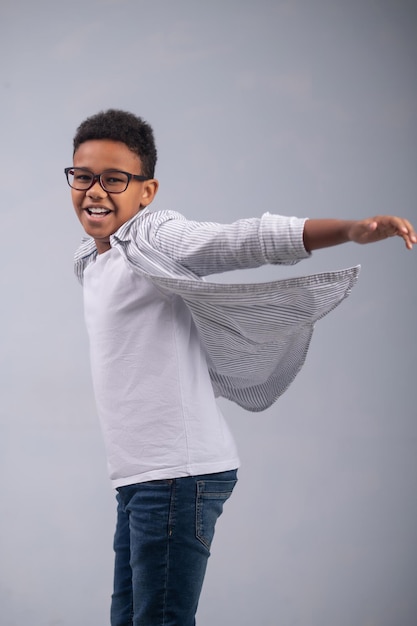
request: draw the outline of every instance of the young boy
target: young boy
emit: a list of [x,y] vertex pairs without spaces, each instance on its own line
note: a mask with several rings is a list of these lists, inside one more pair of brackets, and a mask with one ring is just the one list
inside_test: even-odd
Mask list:
[[73,166],[65,170],[77,216],[88,236],[76,253],[75,270],[83,285],[86,323],[89,335],[94,389],[107,452],[110,478],[117,492],[118,512],[114,543],[115,569],[111,611],[111,626],[193,626],[217,519],[236,482],[239,462],[233,439],[214,399],[220,394],[253,411],[265,409],[287,388],[303,364],[315,322],[345,298],[356,280],[358,268],[259,285],[216,285],[201,278],[219,272],[271,263],[291,264],[308,257],[313,250],[350,241],[369,244],[398,234],[410,250],[417,241],[412,225],[403,218],[384,216],[357,221],[300,219],[267,214],[226,225],[190,221],[172,211],[148,211],[159,186],[153,175],[157,156],[152,129],[144,120],[124,111],[108,110],[88,118],[78,127],[74,140]]

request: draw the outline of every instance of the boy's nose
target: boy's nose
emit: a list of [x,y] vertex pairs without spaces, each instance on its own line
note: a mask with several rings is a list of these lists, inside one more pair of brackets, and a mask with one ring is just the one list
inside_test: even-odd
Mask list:
[[99,182],[99,180],[96,180],[92,187],[91,187],[86,191],[86,195],[90,197],[96,197],[94,198],[100,197],[104,197],[108,194],[107,193],[102,187]]

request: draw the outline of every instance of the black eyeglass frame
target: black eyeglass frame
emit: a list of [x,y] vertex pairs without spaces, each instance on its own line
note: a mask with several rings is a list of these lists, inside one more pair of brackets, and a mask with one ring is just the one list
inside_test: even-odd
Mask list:
[[[87,168],[80,167],[76,167],[72,166],[64,169],[68,185],[73,189],[80,191],[86,191],[92,188],[97,181],[106,193],[115,194],[123,193],[127,188],[131,180],[136,180],[142,182],[149,180],[149,177],[142,175],[137,175],[126,172],[121,170],[113,169],[109,169],[104,171],[99,174],[95,174]],[[120,191],[111,191],[106,188],[103,184],[101,177],[110,172],[115,172],[123,174],[127,177],[126,185],[124,189]],[[70,184],[69,178],[69,174],[73,170],[80,170],[92,175],[91,183],[88,187],[78,188]]]

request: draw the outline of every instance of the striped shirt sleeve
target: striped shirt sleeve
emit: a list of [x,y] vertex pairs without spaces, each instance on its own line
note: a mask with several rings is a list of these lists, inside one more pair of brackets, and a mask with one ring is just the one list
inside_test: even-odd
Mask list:
[[303,233],[305,218],[287,217],[266,213],[259,218],[242,219],[230,224],[192,221],[175,212],[163,211],[148,215],[152,219],[142,221],[140,234],[146,238],[151,246],[196,274],[202,276],[238,269],[253,268],[268,264],[281,264],[290,265],[310,256],[303,245]]

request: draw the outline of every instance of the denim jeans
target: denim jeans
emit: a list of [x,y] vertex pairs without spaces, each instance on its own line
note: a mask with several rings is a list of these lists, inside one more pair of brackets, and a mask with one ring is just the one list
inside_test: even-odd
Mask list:
[[195,617],[217,519],[221,515],[224,502],[230,497],[237,480],[237,470],[225,472],[166,480],[149,481],[118,488],[117,500],[118,504],[117,523],[114,541],[115,561],[114,587],[111,609],[111,626],[195,626]]

